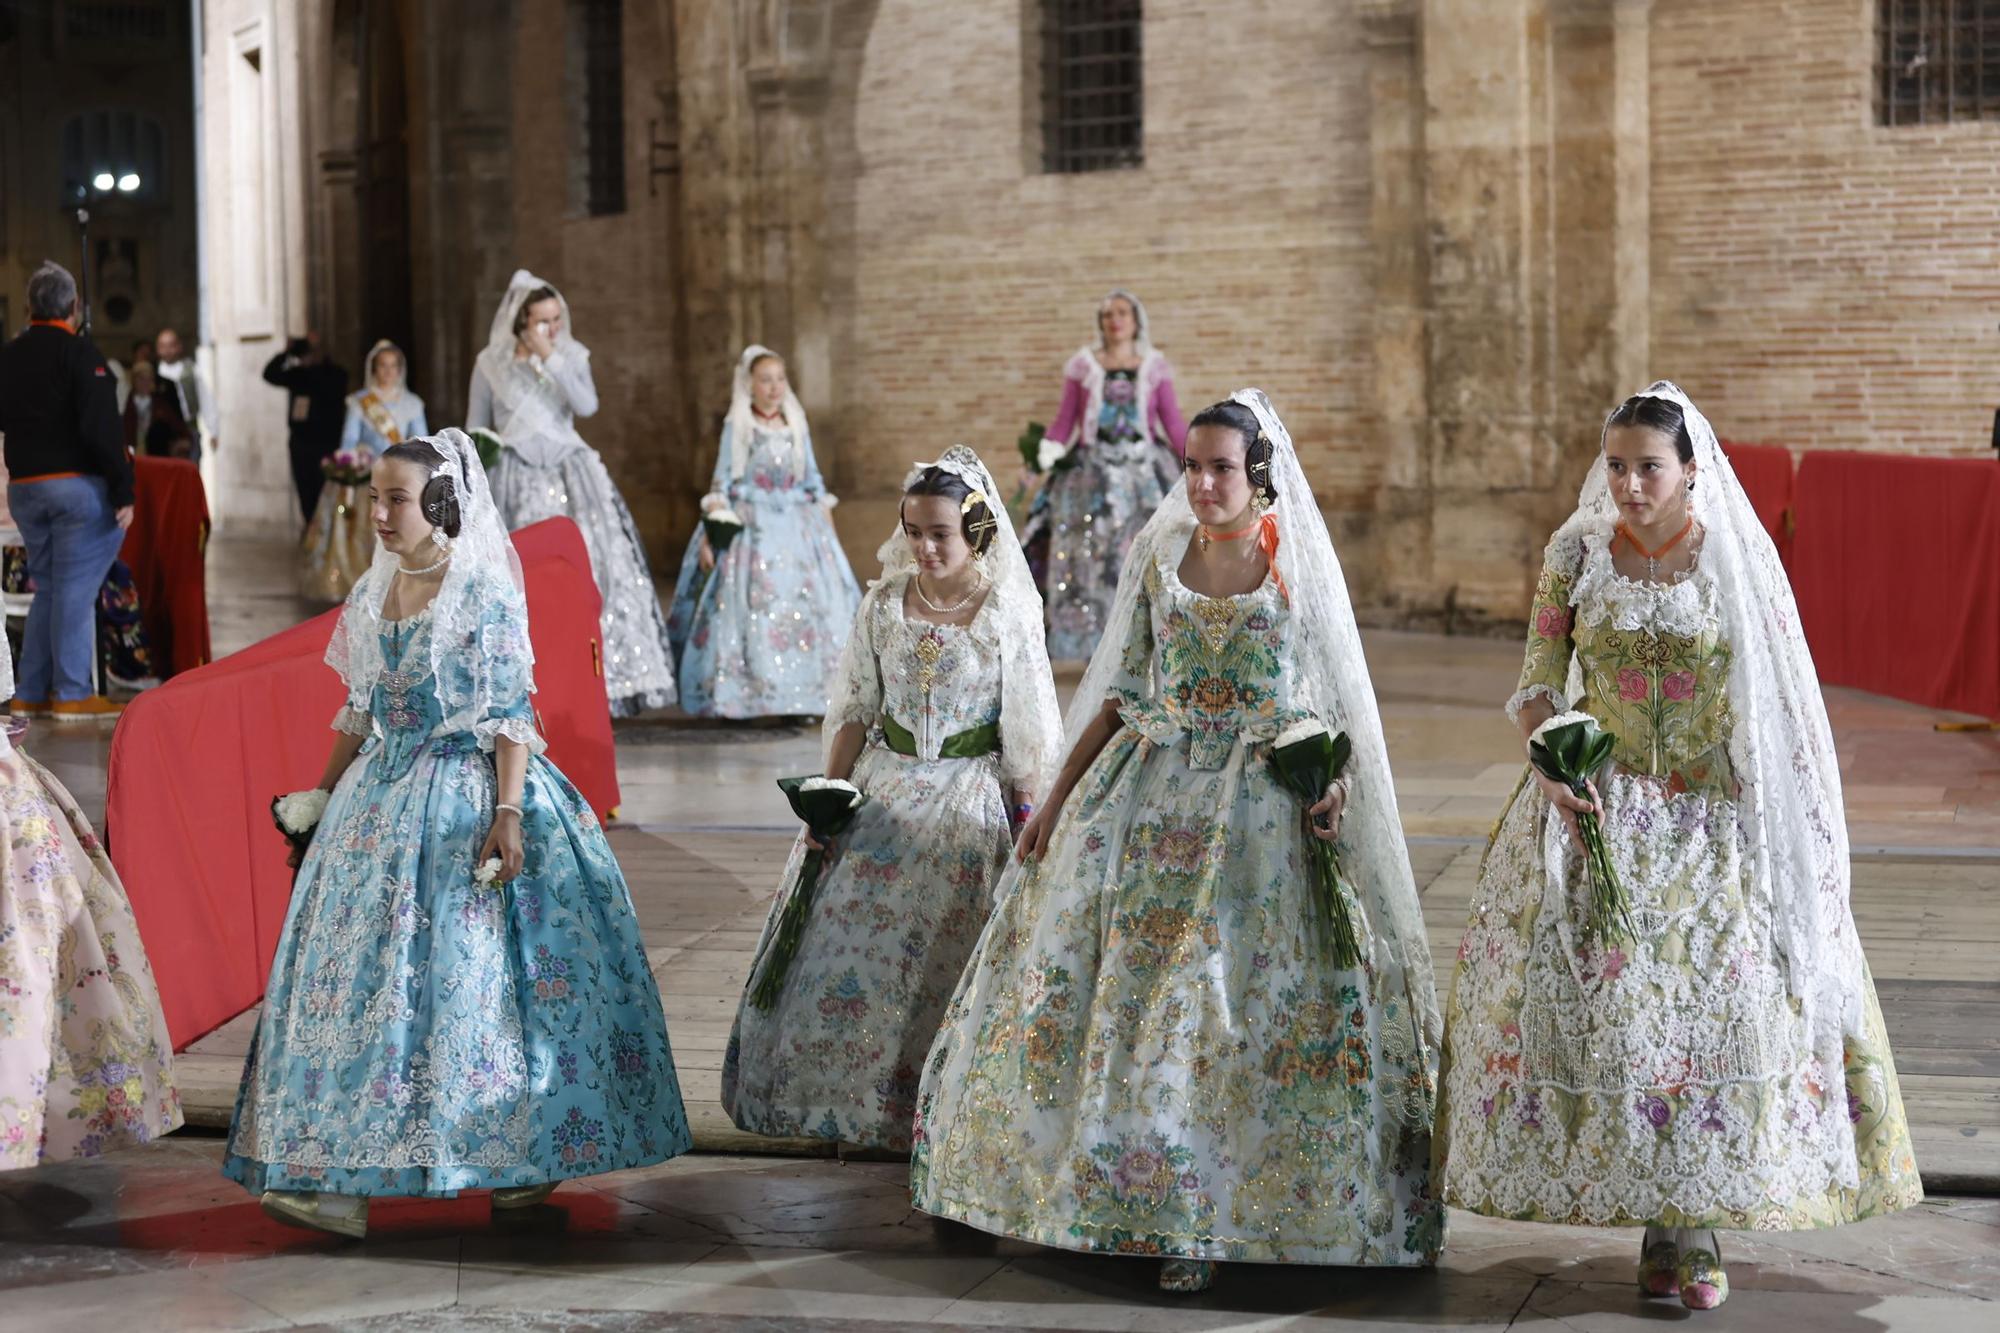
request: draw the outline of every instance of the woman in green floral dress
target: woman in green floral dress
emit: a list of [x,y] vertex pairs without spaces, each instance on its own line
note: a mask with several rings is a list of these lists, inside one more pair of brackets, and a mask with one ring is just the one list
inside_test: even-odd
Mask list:
[[[959,985],[920,1085],[912,1184],[918,1208],[986,1230],[1062,1248],[1165,1258],[1160,1285],[1184,1292],[1208,1286],[1216,1260],[1410,1266],[1433,1263],[1443,1239],[1443,1214],[1429,1187],[1429,1138],[1437,1016],[1423,931],[1371,687],[1338,561],[1285,431],[1260,391],[1247,390],[1197,416],[1189,434],[1186,476],[1134,542],[1112,619],[1071,708],[1068,759],[998,890],[998,903]],[[1307,717],[1348,733],[1355,751],[1345,777],[1311,807],[1314,833],[1339,847],[1362,949],[1359,966],[1338,967],[1310,888],[1308,810],[1274,775],[1268,756],[1281,731]]]
[[[1589,802],[1530,770],[1488,849],[1458,960],[1447,1024],[1436,1140],[1439,1180],[1446,1202],[1490,1215],[1574,1225],[1645,1225],[1638,1279],[1645,1291],[1709,1309],[1728,1295],[1715,1230],[1821,1228],[1911,1206],[1922,1194],[1884,1025],[1848,907],[1849,855],[1831,730],[1782,567],[1705,419],[1673,384],[1658,382],[1614,411],[1576,513],[1551,540],[1535,600],[1520,687],[1507,708],[1524,734],[1587,713],[1617,742]],[[1629,927],[1592,935],[1576,815],[1595,811],[1629,909]]]

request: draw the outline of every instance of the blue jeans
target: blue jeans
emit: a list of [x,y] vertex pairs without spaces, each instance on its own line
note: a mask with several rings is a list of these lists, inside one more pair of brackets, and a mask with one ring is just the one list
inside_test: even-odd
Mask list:
[[93,663],[97,645],[96,610],[98,592],[122,544],[124,533],[107,498],[107,483],[100,477],[71,477],[10,483],[7,498],[14,523],[22,535],[35,594],[26,622],[15,697],[35,702],[84,699],[93,695]]

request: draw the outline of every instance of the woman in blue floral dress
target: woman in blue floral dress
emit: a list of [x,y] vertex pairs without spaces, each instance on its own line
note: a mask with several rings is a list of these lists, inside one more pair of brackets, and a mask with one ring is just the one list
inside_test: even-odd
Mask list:
[[[964,974],[921,1082],[912,1173],[917,1207],[988,1230],[1066,1249],[1165,1257],[1161,1287],[1188,1292],[1209,1285],[1215,1260],[1411,1266],[1433,1263],[1443,1240],[1443,1213],[1428,1183],[1437,1014],[1420,911],[1399,822],[1375,703],[1339,564],[1284,429],[1260,390],[1245,390],[1197,416],[1189,434],[1186,477],[1134,542],[1112,624],[1071,706],[1069,756],[998,892],[998,906]],[[1283,731],[1308,720],[1349,735],[1354,753],[1346,773],[1310,810],[1315,836],[1338,842],[1361,953],[1358,966],[1339,967],[1309,886],[1307,811],[1274,774],[1268,755]]]
[[704,527],[698,525],[685,554],[669,619],[683,711],[700,716],[743,718],[819,715],[859,600],[859,589],[829,516],[836,499],[827,493],[815,457],[803,407],[789,385],[784,361],[768,348],[752,345],[739,359],[710,493],[700,501],[704,517],[729,510],[744,526],[724,551],[714,551]]
[[[327,654],[349,689],[320,791],[328,794],[305,852],[246,1066],[223,1170],[255,1193],[280,1221],[363,1235],[369,1197],[492,1189],[496,1209],[539,1203],[563,1179],[656,1163],[687,1149],[689,1137],[659,1000],[624,879],[586,802],[546,758],[530,706],[532,656],[517,563],[493,507],[474,445],[459,431],[391,447],[377,463],[371,489],[380,553],[349,598]],[[303,792],[280,803],[280,814],[321,801]]]
[[[853,781],[868,798],[815,889],[808,927],[775,1004],[764,1010],[751,999],[788,898],[775,902],[725,1056],[722,1100],[739,1127],[754,1133],[831,1139],[903,1152],[909,1149],[918,1076],[958,979],[986,921],[1012,846],[1013,822],[1052,778],[1059,755],[1061,720],[1043,640],[1041,602],[992,479],[972,450],[960,445],[907,478],[897,531],[881,549],[884,574],[866,593],[829,700],[825,722],[827,777]],[[783,881],[796,887],[806,840],[802,835]]]

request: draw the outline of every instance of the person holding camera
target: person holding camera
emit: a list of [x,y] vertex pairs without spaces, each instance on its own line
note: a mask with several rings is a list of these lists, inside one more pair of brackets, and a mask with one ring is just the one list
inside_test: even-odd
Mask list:
[[305,336],[291,339],[287,347],[264,366],[264,381],[289,392],[287,416],[291,467],[300,502],[302,523],[310,521],[323,483],[322,461],[338,449],[346,414],[347,371],[327,358],[316,332],[308,332]]
[[0,434],[5,436],[9,512],[21,534],[36,594],[28,614],[12,711],[18,715],[54,717],[57,721],[84,721],[117,716],[120,706],[95,694],[96,597],[133,517],[134,475],[118,415],[114,380],[102,355],[76,331],[81,309],[74,277],[57,263],[44,262],[28,280],[31,327],[0,349]]

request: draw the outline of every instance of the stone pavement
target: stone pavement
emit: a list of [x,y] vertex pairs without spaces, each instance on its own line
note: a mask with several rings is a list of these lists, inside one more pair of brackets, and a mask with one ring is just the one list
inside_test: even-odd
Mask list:
[[[648,720],[619,727],[624,822],[612,831],[660,982],[700,1152],[660,1167],[568,1184],[530,1218],[495,1224],[482,1196],[379,1206],[367,1242],[353,1244],[277,1226],[217,1170],[222,1144],[212,1128],[104,1159],[0,1176],[0,1331],[77,1325],[205,1328],[860,1330],[907,1325],[1056,1329],[1399,1329],[1461,1325],[1618,1329],[1691,1316],[1675,1302],[1644,1302],[1631,1286],[1635,1234],[1494,1222],[1454,1212],[1445,1260],[1435,1273],[1226,1266],[1214,1290],[1193,1300],[1159,1295],[1151,1263],[1065,1254],[935,1224],[910,1210],[901,1163],[829,1160],[822,1146],[752,1139],[731,1128],[716,1102],[720,1060],[744,974],[792,833],[773,776],[818,768],[817,733]],[[1843,691],[1830,691],[1857,857],[1853,903],[1886,1011],[1931,1198],[1921,1209],[1835,1231],[1724,1238],[1735,1294],[1723,1310],[1697,1318],[1707,1328],[1954,1331],[2000,1325],[2000,1199],[1954,1197],[1954,1191],[2000,1192],[2000,752],[2000,736],[1932,733],[1930,711]],[[1510,689],[1519,651],[1513,643],[1371,633],[1367,638],[1435,954],[1443,965],[1455,949],[1485,836],[1520,774],[1519,746],[1496,709]],[[233,596],[217,611],[218,650],[241,646],[300,615],[283,581],[290,564],[219,542],[216,560]],[[196,1044],[182,1063],[196,1121],[226,1121],[250,1019],[246,1016]],[[103,737],[38,733],[29,743],[94,814],[102,809]]]

